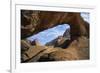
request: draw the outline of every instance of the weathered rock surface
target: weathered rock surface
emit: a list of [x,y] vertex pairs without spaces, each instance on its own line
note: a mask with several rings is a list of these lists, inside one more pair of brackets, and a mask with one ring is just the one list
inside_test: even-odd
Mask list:
[[[36,58],[38,58],[38,56],[40,53],[42,54],[43,51],[47,49],[44,47],[43,46],[34,46],[34,47],[32,47],[28,51],[24,52],[24,55],[26,55],[26,57],[25,58],[23,58],[24,61],[31,61],[32,58],[32,61],[37,61],[37,59]],[[39,56],[39,57],[41,57]],[[27,58],[26,57],[27,57]],[[34,60],[33,60],[34,59]]]
[[27,51],[30,47],[31,46],[29,42],[25,40],[21,40],[21,52]]
[[57,50],[59,50],[49,46],[48,47],[46,46],[33,46],[35,47],[30,47],[28,51],[26,51],[23,53],[22,54],[22,62],[35,62],[39,60],[41,56],[45,56],[43,55],[48,54]]
[[[85,21],[83,19],[80,15],[80,13],[62,12],[58,12],[42,11],[22,10],[21,13],[21,62],[29,62],[52,61],[57,61],[74,60],[84,60],[89,59],[89,24]],[[68,23],[70,26],[70,39],[66,39],[67,32],[62,36],[61,36],[54,40],[50,42],[46,46],[42,46],[38,41],[28,42],[23,39],[28,38],[26,37],[30,36],[44,30],[58,25],[63,23]]]
[[90,55],[90,50],[89,43],[89,39],[85,38],[87,37],[82,36],[72,42],[69,46],[69,48],[75,48],[75,49],[77,52],[79,56],[79,59],[89,59]]
[[61,36],[59,36],[59,37],[55,39],[50,42],[49,42],[45,45],[48,46],[60,47],[64,49],[65,48],[67,48],[70,42],[69,38]]
[[82,36],[81,37],[76,40],[75,40],[70,44],[68,48],[64,49],[60,48],[61,47],[46,46],[36,46],[32,47],[27,51],[22,54],[23,62],[34,62],[41,61],[39,62],[50,61],[60,61],[75,60],[84,60],[89,59],[89,41],[86,37]]
[[63,61],[67,60],[65,61],[70,60],[84,60],[89,59],[89,41],[86,37],[82,36],[76,40],[73,41],[68,48],[64,49],[60,49],[55,47],[54,49],[58,49],[56,51],[49,53],[49,57],[48,55],[49,58],[48,59],[55,61]]
[[46,46],[49,46],[60,47],[64,49],[65,48],[67,48],[71,41],[69,40],[71,39],[70,34],[70,29],[68,29],[64,32],[63,36],[59,36],[55,39],[47,43],[46,42]]
[[89,26],[87,22],[83,20],[83,19],[80,15],[80,13],[76,13],[72,12],[74,13],[68,12],[59,12],[43,11],[34,11],[28,10],[30,11],[24,10],[22,10],[21,13],[21,37],[24,38],[25,38],[39,32],[44,30],[58,25],[64,23],[68,23],[70,26],[71,32],[70,30],[71,36],[72,41],[74,39],[75,39],[81,35],[89,36]]

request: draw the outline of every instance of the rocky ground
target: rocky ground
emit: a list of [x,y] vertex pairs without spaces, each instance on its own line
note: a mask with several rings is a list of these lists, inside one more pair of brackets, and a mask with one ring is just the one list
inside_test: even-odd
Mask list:
[[[22,45],[24,48],[24,50],[23,51],[23,47],[21,51],[22,51],[21,57],[21,61],[24,62],[37,62],[52,61],[58,61],[73,60],[84,60],[89,59],[89,40],[83,36],[79,38],[78,39],[73,41],[67,48],[61,48],[62,46],[63,45],[59,46],[59,44],[57,48],[57,45],[56,47],[52,45],[47,46],[43,46],[39,44],[28,46],[30,45],[27,41],[22,41],[21,47]],[[56,43],[54,44],[55,46],[56,44]],[[65,44],[67,43],[62,43]],[[27,46],[27,49],[25,49],[26,48]],[[24,44],[22,43],[24,42]]]

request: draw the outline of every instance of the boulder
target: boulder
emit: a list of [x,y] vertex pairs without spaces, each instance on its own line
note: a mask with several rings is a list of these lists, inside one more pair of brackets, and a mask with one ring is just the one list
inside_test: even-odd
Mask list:
[[42,44],[36,39],[32,41],[31,44],[33,46],[42,46]]
[[32,62],[30,61],[34,62],[37,61],[40,56],[37,55],[44,54],[42,52],[47,49],[43,46],[33,46],[35,47],[30,47],[29,50],[25,51],[26,52],[22,53],[22,59],[21,57],[23,63],[24,62]]
[[68,47],[64,49],[56,47],[53,49],[58,49],[52,52],[49,52],[48,56],[46,53],[46,56],[44,54],[41,59],[43,60],[41,61],[45,60],[46,57],[50,62],[51,61],[63,61],[76,60],[88,60],[90,55],[89,54],[89,39],[88,41],[87,37],[82,36],[72,42]]
[[58,36],[57,38],[47,43],[46,42],[46,46],[49,46],[60,47],[64,49],[65,48],[67,48],[70,42],[69,38],[67,37],[62,36]]
[[21,40],[21,51],[26,51],[30,48],[31,44],[29,42],[25,40]]
[[[37,46],[39,45],[31,47],[30,48],[30,49],[23,53],[22,54],[22,62],[38,62],[53,61],[67,61],[71,60],[69,61],[74,60],[88,60],[89,58],[89,39],[88,41],[87,37],[82,36],[72,42],[68,47],[64,49],[60,47],[46,46]],[[66,44],[65,42],[64,44]]]

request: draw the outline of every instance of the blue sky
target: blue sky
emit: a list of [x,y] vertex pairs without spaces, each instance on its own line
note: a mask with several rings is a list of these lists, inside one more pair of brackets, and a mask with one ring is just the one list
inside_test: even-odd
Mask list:
[[82,11],[81,15],[84,19],[85,21],[89,22],[89,13],[83,12]]
[[59,36],[63,35],[63,33],[64,33],[66,29],[70,28],[71,27],[67,24],[62,24],[64,25],[59,25],[55,27],[45,30],[35,35],[28,38],[27,39],[31,41],[35,39],[37,39],[40,43],[44,45],[45,44],[50,41],[58,37]]
[[[64,33],[66,29],[70,28],[71,27],[67,24],[62,24],[64,25],[59,25],[55,27],[45,30],[37,34],[27,38],[27,40],[34,41],[32,40],[36,39],[43,45],[44,45],[48,42],[49,42],[54,39],[58,37],[59,36],[63,35],[63,33]],[[81,13],[81,15],[84,19],[85,21],[89,22],[89,13]]]

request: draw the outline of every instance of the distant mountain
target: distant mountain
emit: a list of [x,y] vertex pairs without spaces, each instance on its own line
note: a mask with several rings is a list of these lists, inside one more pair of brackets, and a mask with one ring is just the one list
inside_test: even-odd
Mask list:
[[67,28],[63,35],[63,37],[70,39],[70,28]]
[[70,28],[66,29],[66,30],[63,35],[64,36],[59,36],[55,39],[45,44],[47,46],[51,46],[64,48],[67,46],[68,42],[69,40],[70,42]]

